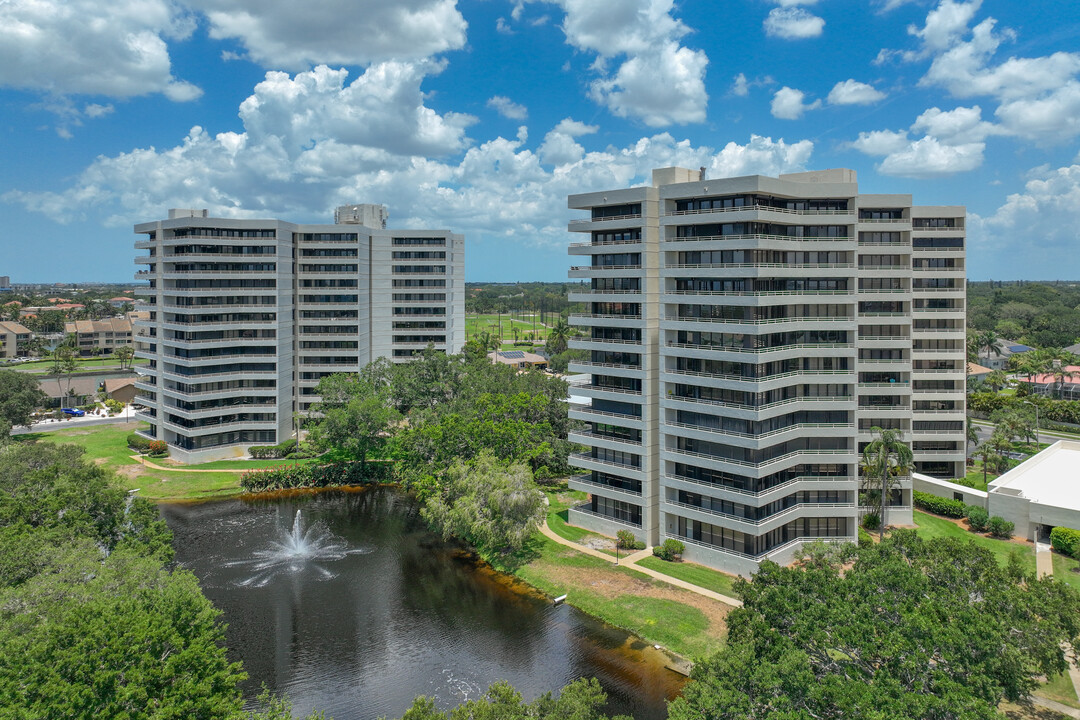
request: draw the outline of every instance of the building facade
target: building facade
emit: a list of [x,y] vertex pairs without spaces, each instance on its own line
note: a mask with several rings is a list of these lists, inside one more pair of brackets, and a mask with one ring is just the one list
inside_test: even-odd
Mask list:
[[307,413],[318,399],[315,389],[322,376],[358,370],[380,356],[402,363],[429,345],[452,354],[464,346],[464,237],[445,231],[385,229],[385,207],[346,206],[336,213],[340,224],[303,225],[277,220],[238,220],[207,217],[206,211],[171,210],[169,219],[136,225],[136,248],[147,252],[135,261],[149,267],[135,275],[151,285],[137,307],[149,316],[136,322],[139,340],[135,355],[149,359],[149,366],[139,366],[138,402],[146,407],[138,417],[152,424],[147,436],[168,441],[174,457],[189,462],[240,455],[249,444],[276,444],[295,435],[294,415]]
[[77,349],[81,355],[86,356],[98,353],[112,353],[116,348],[124,346],[133,346],[133,330],[131,320],[126,317],[95,320],[78,320],[65,323],[65,333],[75,336]]
[[[568,227],[589,237],[569,249],[589,263],[573,267],[569,275],[589,283],[570,300],[587,303],[589,311],[570,319],[585,334],[570,345],[590,352],[588,360],[571,364],[571,371],[591,374],[591,383],[575,391],[592,402],[570,410],[571,416],[590,425],[572,438],[588,448],[570,461],[586,473],[571,480],[571,487],[591,493],[589,502],[569,511],[573,523],[609,534],[626,528],[651,545],[670,537],[683,541],[689,558],[733,572],[751,573],[764,557],[784,562],[808,539],[855,540],[859,515],[859,460],[875,426],[899,430],[914,451],[917,471],[949,478],[965,473],[964,208],[913,206],[909,195],[860,195],[854,170],[833,170],[768,177],[703,179],[703,171],[669,168],[654,171],[652,186],[570,196],[569,207],[590,212]],[[889,524],[911,523],[911,480],[904,476],[889,496]]]
[[8,359],[26,356],[30,353],[30,344],[33,338],[33,333],[27,328],[21,324],[13,321],[0,321],[0,359]]

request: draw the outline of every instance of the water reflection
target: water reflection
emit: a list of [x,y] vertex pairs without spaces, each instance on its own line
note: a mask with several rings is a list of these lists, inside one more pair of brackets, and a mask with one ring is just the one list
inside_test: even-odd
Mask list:
[[[246,690],[253,695],[262,683],[291,695],[297,714],[317,707],[338,720],[400,716],[418,693],[433,696],[443,708],[480,695],[493,680],[506,679],[529,699],[583,676],[597,676],[611,695],[611,711],[633,714],[639,720],[664,717],[664,700],[678,692],[684,679],[663,668],[665,657],[617,630],[598,623],[567,606],[552,607],[548,601],[483,568],[427,530],[412,499],[388,488],[294,496],[279,499],[162,506],[176,539],[178,559],[197,573],[207,595],[225,612],[229,649],[251,675]],[[294,518],[287,529],[282,518]]]

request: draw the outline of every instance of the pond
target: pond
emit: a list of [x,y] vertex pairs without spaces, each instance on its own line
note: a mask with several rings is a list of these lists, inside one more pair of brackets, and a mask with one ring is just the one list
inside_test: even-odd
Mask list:
[[378,487],[358,490],[297,494],[283,497],[162,505],[163,514],[174,534],[178,560],[197,575],[206,595],[223,611],[231,657],[242,661],[249,676],[244,695],[254,697],[262,685],[291,697],[296,715],[320,708],[337,720],[399,718],[418,694],[432,696],[443,709],[480,695],[494,680],[509,680],[528,700],[578,678],[596,676],[609,694],[608,712],[632,714],[637,720],[659,720],[665,716],[665,702],[679,691],[686,679],[665,668],[665,654],[564,604],[560,606],[478,563],[425,528],[416,500],[392,488]]

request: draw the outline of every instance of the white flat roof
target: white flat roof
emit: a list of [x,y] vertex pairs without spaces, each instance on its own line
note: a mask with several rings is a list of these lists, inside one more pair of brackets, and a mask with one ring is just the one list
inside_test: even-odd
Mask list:
[[1039,504],[1080,511],[1080,442],[1060,440],[990,483],[988,487],[989,492],[1021,496]]

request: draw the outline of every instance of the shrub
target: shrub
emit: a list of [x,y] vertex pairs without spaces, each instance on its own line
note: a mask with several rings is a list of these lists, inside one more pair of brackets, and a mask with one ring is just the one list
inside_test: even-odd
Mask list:
[[273,490],[293,488],[309,488],[348,485],[370,482],[390,482],[393,478],[393,465],[389,463],[378,463],[368,462],[365,469],[358,463],[337,463],[322,465],[311,464],[301,465],[283,465],[271,468],[248,471],[241,475],[240,483],[242,488],[249,492],[263,492]]
[[686,546],[681,542],[672,538],[667,538],[661,546],[656,546],[652,549],[654,555],[664,560],[674,562],[680,560]]
[[167,442],[160,440],[155,440],[150,442],[148,449],[150,456],[156,458],[167,457],[169,453]]
[[113,399],[109,398],[104,400],[104,404],[108,411],[112,414],[116,414],[122,412],[124,407],[122,403]]
[[862,527],[870,531],[879,529],[880,525],[880,516],[875,512],[865,514],[862,520]]
[[966,515],[970,529],[976,532],[984,532],[988,529],[990,517],[988,512],[983,507],[972,505],[968,505],[966,511]]
[[943,498],[927,493],[913,491],[913,502],[916,507],[932,513],[952,518],[965,518],[967,506],[962,501],[958,500]]
[[868,547],[873,545],[873,541],[872,537],[868,531],[862,527],[858,527],[858,547]]
[[628,530],[619,530],[616,535],[617,539],[617,544],[619,548],[628,549],[634,547],[636,539],[632,532]]
[[[270,446],[249,446],[248,451],[251,458],[258,459],[271,459],[288,458],[297,453],[297,441],[294,439],[289,439],[276,445]],[[298,455],[296,457],[313,457],[313,454]]]
[[1080,531],[1071,528],[1063,527],[1054,527],[1050,534],[1051,544],[1054,549],[1061,553],[1071,557],[1075,557],[1077,552],[1080,551]]
[[990,533],[993,537],[1007,539],[1012,537],[1014,527],[1014,523],[1006,520],[999,516],[994,516],[989,519],[988,526]]
[[153,441],[136,433],[132,433],[127,436],[127,446],[132,449],[142,453],[148,452]]

